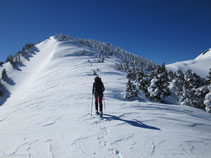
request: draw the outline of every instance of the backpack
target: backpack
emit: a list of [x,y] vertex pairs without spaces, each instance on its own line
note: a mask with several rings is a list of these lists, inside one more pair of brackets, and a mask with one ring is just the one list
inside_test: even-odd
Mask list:
[[96,95],[103,95],[103,93],[105,89],[103,84],[100,78],[98,77],[99,78],[95,79],[95,81],[93,85],[93,93]]

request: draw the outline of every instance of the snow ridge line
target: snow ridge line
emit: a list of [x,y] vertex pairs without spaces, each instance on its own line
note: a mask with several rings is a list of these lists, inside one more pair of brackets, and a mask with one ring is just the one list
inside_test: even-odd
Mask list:
[[[38,68],[35,70],[35,74],[32,76],[34,77],[42,71],[48,64],[51,60],[55,52],[56,48],[58,44],[59,43],[54,42],[48,47],[45,49],[51,49],[51,47],[53,48],[52,49],[48,56],[44,56],[45,60],[44,60],[40,63]],[[54,46],[50,46],[52,45]],[[41,51],[40,53],[42,53]],[[45,53],[45,50],[44,51]]]
[[[33,69],[33,72],[29,73],[29,77],[28,75],[27,78],[25,78],[23,82],[18,84],[14,90],[12,94],[13,95],[17,98],[22,98],[21,94],[23,94],[27,91],[26,90],[30,89],[29,87],[31,86],[35,79],[42,70],[48,65],[51,60],[53,56],[56,51],[56,49],[58,45],[58,41],[57,41],[54,39],[49,39],[49,41],[45,41],[50,43],[46,45],[48,46],[46,47],[45,43],[37,46],[39,50],[42,50],[36,54],[31,60],[27,66],[27,69]],[[24,70],[23,71],[24,73]]]

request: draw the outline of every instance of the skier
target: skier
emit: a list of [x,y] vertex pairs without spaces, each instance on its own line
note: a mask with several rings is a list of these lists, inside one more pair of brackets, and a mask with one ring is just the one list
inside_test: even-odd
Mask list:
[[96,114],[99,115],[98,108],[98,104],[99,102],[100,110],[100,117],[102,117],[103,113],[103,104],[102,106],[103,93],[105,90],[103,82],[102,82],[100,77],[96,76],[98,77],[95,77],[94,81],[95,81],[93,84],[92,94],[95,95],[95,104]]

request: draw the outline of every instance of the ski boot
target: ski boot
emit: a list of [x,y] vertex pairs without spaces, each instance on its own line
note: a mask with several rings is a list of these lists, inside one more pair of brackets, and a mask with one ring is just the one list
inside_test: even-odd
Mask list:
[[99,115],[100,114],[97,110],[96,113],[96,115]]
[[101,112],[100,115],[100,117],[103,117],[103,112]]

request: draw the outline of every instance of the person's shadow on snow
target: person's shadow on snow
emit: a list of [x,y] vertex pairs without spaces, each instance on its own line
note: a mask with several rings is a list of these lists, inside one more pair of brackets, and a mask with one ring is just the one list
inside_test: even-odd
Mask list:
[[149,129],[154,130],[161,130],[159,128],[151,126],[149,126],[143,123],[142,122],[135,119],[134,120],[130,120],[122,119],[120,115],[120,117],[114,116],[115,115],[104,114],[104,117],[103,118],[109,121],[113,120],[117,120],[122,121],[126,123],[136,127]]

